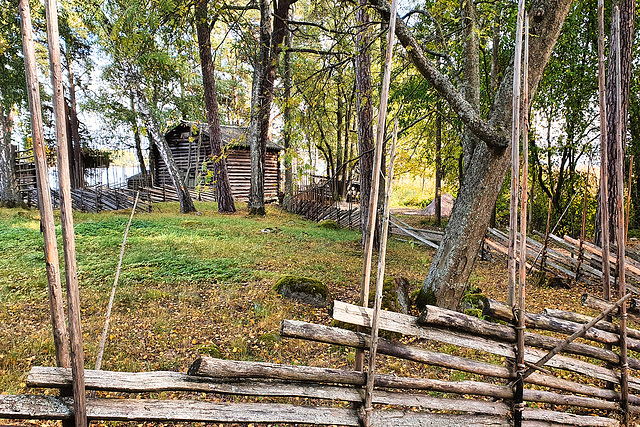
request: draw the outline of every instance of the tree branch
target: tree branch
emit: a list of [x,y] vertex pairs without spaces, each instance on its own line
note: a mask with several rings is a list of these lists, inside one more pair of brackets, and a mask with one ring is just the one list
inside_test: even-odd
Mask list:
[[[510,142],[508,131],[504,128],[495,128],[482,119],[470,103],[466,101],[460,92],[456,89],[447,76],[441,73],[436,66],[427,59],[423,50],[405,23],[399,19],[396,28],[396,34],[411,60],[417,69],[432,86],[439,92],[474,135],[484,142],[490,147],[500,149],[506,148]],[[372,5],[378,9],[387,21],[390,13],[388,2],[382,0],[369,0]]]

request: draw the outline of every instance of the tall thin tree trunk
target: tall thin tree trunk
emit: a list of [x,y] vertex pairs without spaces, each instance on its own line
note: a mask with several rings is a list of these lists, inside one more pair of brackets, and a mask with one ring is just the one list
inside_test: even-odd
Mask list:
[[226,158],[222,151],[222,141],[219,116],[219,110],[216,90],[215,71],[211,52],[210,29],[207,10],[208,0],[199,0],[196,7],[196,21],[197,33],[200,55],[204,89],[204,95],[207,112],[211,149],[213,160],[213,168],[217,199],[219,212],[231,213],[236,211],[228,176]]
[[6,115],[5,114],[2,102],[0,99],[0,205],[12,207],[19,203],[19,194],[15,177],[14,165],[11,153],[11,142],[12,116],[10,112]]
[[143,154],[141,137],[139,127],[138,128],[137,115],[135,105],[135,99],[132,91],[130,94],[130,108],[132,113],[131,124],[133,130],[136,153],[137,158],[139,163],[144,182],[143,186],[151,185],[146,167]]
[[79,122],[77,114],[76,87],[72,64],[72,59],[69,55],[67,59],[67,66],[69,86],[69,118],[72,141],[73,152],[72,163],[73,175],[72,184],[73,188],[84,188],[84,174],[81,141],[79,130]]
[[435,165],[435,220],[436,226],[441,227],[442,211],[442,191],[441,187],[442,183],[442,158],[441,154],[442,144],[442,128],[441,105],[440,99],[438,97],[436,112],[436,142]]
[[366,233],[368,221],[368,209],[371,190],[371,183],[374,155],[373,132],[373,117],[371,71],[371,61],[368,49],[370,42],[370,18],[365,8],[367,4],[367,0],[359,0],[359,7],[356,14],[359,30],[356,36],[356,44],[357,54],[355,61],[356,100],[360,182],[360,195],[362,242],[363,247],[367,239]]
[[[622,87],[621,96],[621,132],[623,136],[623,155],[624,157],[625,139],[628,121],[630,84],[631,80],[635,0],[617,0],[620,11],[621,83]],[[606,84],[607,139],[608,159],[610,165],[616,164],[618,158],[616,142],[616,135],[618,131],[617,114],[617,95],[615,73],[615,54],[614,49],[610,49],[608,63],[608,78]],[[609,220],[609,224],[615,224],[618,219],[616,211],[616,196],[618,191],[616,181],[615,168],[610,167],[608,180]],[[615,227],[609,228],[611,242],[616,242]],[[617,38],[612,28],[610,38],[610,45],[614,46]]]
[[292,46],[292,36],[291,31],[287,28],[285,39],[284,64],[284,107],[283,118],[284,122],[283,137],[283,144],[285,149],[284,156],[284,176],[285,180],[284,185],[284,204],[286,208],[290,207],[291,200],[293,193],[292,149],[291,144],[292,122],[291,93],[292,83],[290,50]]

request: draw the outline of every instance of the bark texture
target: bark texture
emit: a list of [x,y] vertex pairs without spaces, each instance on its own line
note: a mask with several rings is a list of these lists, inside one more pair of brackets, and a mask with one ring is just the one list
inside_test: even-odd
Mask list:
[[369,204],[374,156],[372,91],[371,76],[371,59],[368,50],[370,43],[370,33],[368,27],[370,23],[370,18],[365,8],[366,0],[359,0],[360,6],[356,15],[358,25],[361,29],[356,36],[356,46],[358,54],[355,59],[355,75],[358,143],[360,182],[361,230],[363,230],[361,243],[365,245],[368,222],[369,213],[367,208]]
[[196,24],[203,80],[204,94],[209,130],[211,150],[213,161],[213,169],[218,207],[219,212],[234,213],[236,209],[230,186],[226,158],[222,150],[222,141],[220,125],[219,110],[216,89],[215,71],[211,52],[210,27],[207,17],[208,0],[199,0],[196,7]]
[[[274,96],[274,87],[276,68],[286,33],[286,23],[290,7],[296,0],[284,0],[274,1],[274,15],[273,26],[271,30],[270,8],[268,0],[260,0],[261,17],[260,36],[260,50],[259,59],[254,72],[252,102],[252,113],[250,129],[251,163],[252,170],[251,187],[249,198],[249,214],[264,215],[264,176],[266,152],[266,146],[269,136],[271,106]],[[254,110],[258,111],[255,115]]]
[[[442,242],[435,256],[418,301],[419,305],[432,304],[447,308],[457,308],[464,290],[483,237],[491,218],[492,210],[506,173],[509,162],[510,137],[507,129],[511,121],[511,110],[513,67],[506,70],[491,108],[485,120],[451,82],[448,77],[440,73],[436,65],[429,61],[421,47],[405,24],[399,19],[396,33],[415,67],[439,92],[469,130],[478,140],[469,154],[464,169],[464,178]],[[531,33],[529,69],[529,92],[533,98],[571,5],[571,0],[534,0],[528,9],[531,17]],[[388,6],[381,0],[369,0],[388,18]]]
[[[609,52],[606,89],[607,146],[609,167],[608,190],[609,224],[615,224],[618,220],[616,195],[618,191],[618,186],[616,180],[616,168],[612,166],[617,163],[619,156],[617,151],[616,136],[618,130],[617,115],[617,103],[616,76],[617,72],[616,67],[615,49],[610,48]],[[634,24],[635,0],[621,0],[614,2],[620,8],[620,42],[621,56],[620,60],[621,66],[621,100],[622,110],[621,133],[623,137],[623,151],[625,146],[629,109],[629,100],[632,65],[632,51]],[[617,241],[615,235],[615,227],[610,226],[609,231],[611,244]],[[610,38],[610,46],[615,46],[617,37],[612,27]]]
[[249,215],[265,215],[264,198],[264,176],[266,152],[266,142],[261,140],[263,119],[263,108],[265,93],[265,76],[268,67],[271,38],[271,27],[270,4],[268,0],[260,0],[260,47],[258,56],[254,66],[254,70],[252,86],[251,118],[248,136],[249,140],[251,161],[251,179],[248,205]]

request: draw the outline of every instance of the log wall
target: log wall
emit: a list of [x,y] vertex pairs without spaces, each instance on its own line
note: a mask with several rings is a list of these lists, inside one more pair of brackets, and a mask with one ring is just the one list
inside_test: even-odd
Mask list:
[[[187,127],[181,125],[167,133],[166,137],[178,169],[185,180],[186,185],[192,189],[202,184],[208,188],[213,188],[211,181],[206,179],[207,171],[203,169],[203,163],[208,171],[213,169],[210,159],[211,153],[208,134],[204,133],[201,141],[197,135],[191,135]],[[226,158],[231,189],[235,199],[246,201],[249,195],[251,171],[250,151],[244,140],[244,129],[223,126],[223,137],[224,151]],[[267,147],[265,163],[265,179],[264,186],[266,199],[272,199],[277,197],[279,189],[280,174],[279,167],[279,147],[270,143]],[[155,158],[155,183],[159,186],[167,186],[172,184],[166,166],[157,154]]]

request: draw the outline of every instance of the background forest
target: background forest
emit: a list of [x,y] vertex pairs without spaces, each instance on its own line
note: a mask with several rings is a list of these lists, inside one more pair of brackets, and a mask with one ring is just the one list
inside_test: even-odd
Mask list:
[[[206,122],[195,3],[184,1],[135,0],[79,1],[72,0],[59,2],[60,23],[67,106],[74,143],[84,149],[135,149],[142,170],[148,169],[148,122],[141,116],[137,93],[143,92],[162,133],[180,121]],[[371,63],[372,105],[377,106],[386,29],[378,12],[369,10],[370,20],[363,23],[358,15],[361,5],[351,2],[339,4],[301,0],[290,3],[290,14],[277,62],[269,131],[271,138],[285,147],[284,165],[292,165],[297,179],[310,174],[333,177],[338,183],[336,197],[346,197],[347,183],[358,179],[358,133],[356,69],[357,42],[366,32]],[[529,138],[531,199],[530,226],[537,230],[545,227],[549,198],[552,202],[552,224],[570,204],[558,232],[579,233],[584,194],[589,199],[588,228],[593,233],[599,158],[597,150],[597,47],[596,4],[594,0],[574,1],[532,105],[532,127]],[[435,195],[435,180],[441,181],[442,191],[455,195],[464,178],[463,123],[412,64],[405,49],[396,45],[391,87],[390,114],[400,119],[400,142],[398,175],[402,178],[395,204],[425,206]],[[254,2],[205,2],[215,70],[215,83],[221,124],[250,126],[253,91],[256,86],[256,66],[260,64],[261,4]],[[455,84],[460,86],[465,61],[464,26],[458,1],[418,2],[401,2],[399,13],[427,54]],[[17,0],[1,0],[0,39],[0,117],[3,150],[12,142],[28,149],[30,142]],[[516,6],[511,2],[479,2],[475,6],[479,52],[479,92],[481,113],[490,109],[498,86],[513,54]],[[53,148],[54,137],[43,6],[33,1],[32,10],[38,47],[46,138]],[[637,71],[631,75],[630,118],[626,139],[627,158],[640,152],[640,98]],[[636,161],[632,178],[630,228],[640,228],[640,161]],[[508,193],[506,185],[496,203],[496,223],[505,226],[508,215]],[[273,16],[274,29],[279,16]]]

